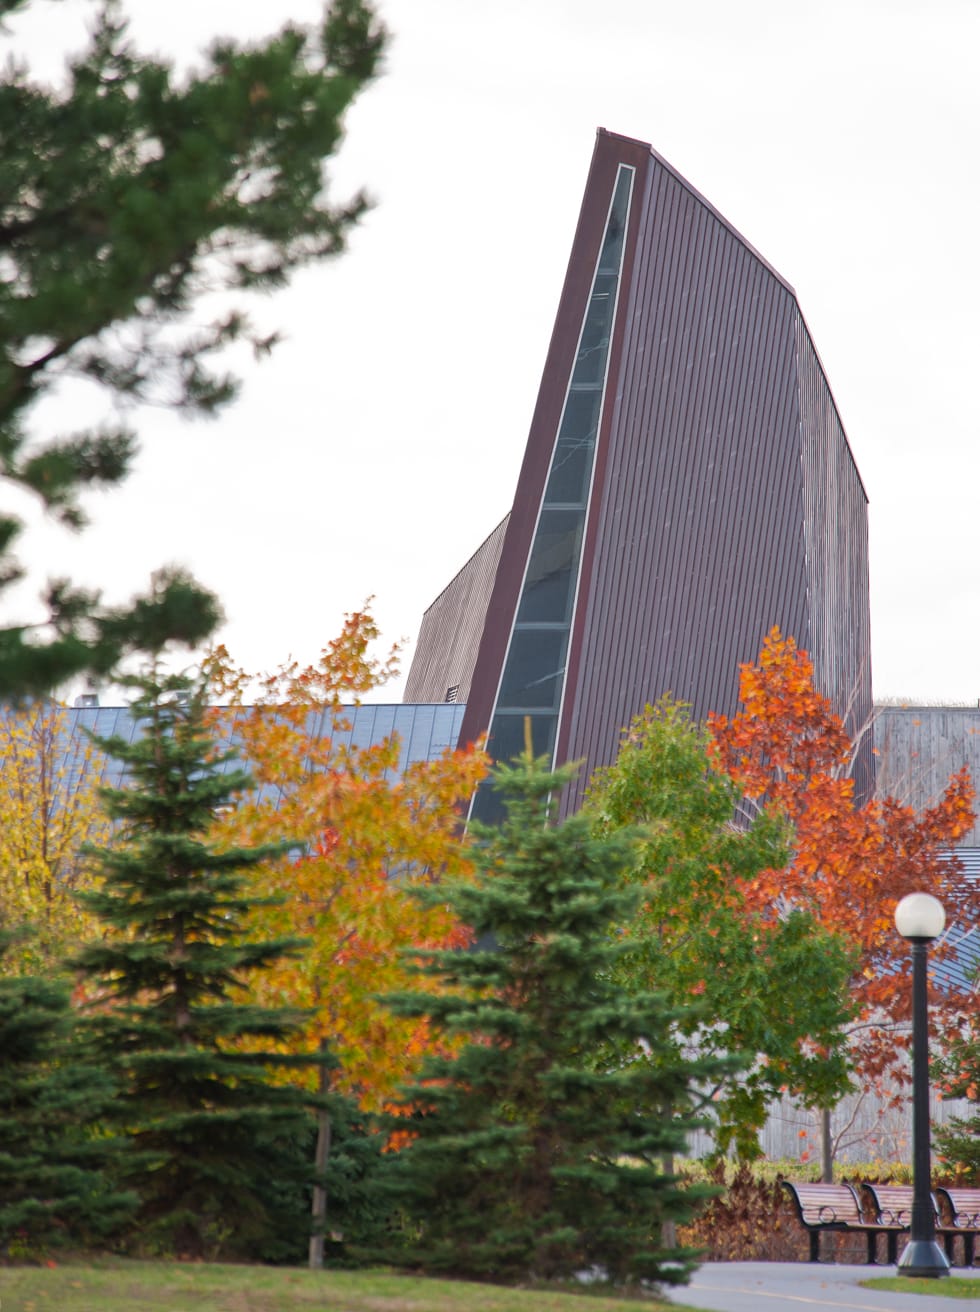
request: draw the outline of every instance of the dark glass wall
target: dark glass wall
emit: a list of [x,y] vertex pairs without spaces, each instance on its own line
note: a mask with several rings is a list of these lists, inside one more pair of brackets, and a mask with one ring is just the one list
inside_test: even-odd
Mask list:
[[[575,607],[583,544],[608,367],[610,341],[615,318],[634,170],[626,165],[618,167],[598,258],[592,281],[533,538],[489,728],[488,749],[495,760],[507,761],[522,752],[529,731],[535,754],[553,757],[564,688],[569,638]],[[496,813],[496,798],[490,789],[482,788],[475,799],[473,813],[479,819],[493,819]]]

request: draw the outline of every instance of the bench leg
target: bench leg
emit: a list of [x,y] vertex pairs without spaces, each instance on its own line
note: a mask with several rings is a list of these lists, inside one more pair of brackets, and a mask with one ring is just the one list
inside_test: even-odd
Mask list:
[[820,1262],[820,1232],[815,1230],[810,1230],[808,1234],[810,1245],[810,1256],[809,1260],[812,1262]]
[[877,1235],[870,1231],[866,1231],[867,1249],[867,1264],[877,1265]]
[[893,1231],[886,1233],[887,1259],[889,1265],[897,1265],[897,1248],[898,1234]]

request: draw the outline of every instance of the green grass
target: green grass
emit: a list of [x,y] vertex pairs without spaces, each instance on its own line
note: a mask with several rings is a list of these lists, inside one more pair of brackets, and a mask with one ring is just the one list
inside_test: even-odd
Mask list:
[[653,1299],[630,1300],[585,1292],[532,1291],[400,1275],[383,1271],[314,1273],[307,1270],[242,1266],[107,1260],[43,1267],[0,1267],[0,1307],[3,1312],[137,1312],[267,1312],[471,1312],[475,1306],[482,1312],[658,1312],[669,1305]]
[[980,1299],[980,1277],[921,1278],[897,1276],[870,1279],[861,1282],[863,1287],[894,1292],[918,1293],[936,1296],[943,1296],[953,1299]]

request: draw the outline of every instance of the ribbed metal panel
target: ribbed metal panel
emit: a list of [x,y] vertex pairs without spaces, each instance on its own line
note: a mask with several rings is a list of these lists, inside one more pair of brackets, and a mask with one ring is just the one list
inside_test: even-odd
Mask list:
[[957,848],[955,855],[962,872],[962,879],[970,890],[974,915],[966,922],[955,922],[947,927],[943,942],[951,954],[944,959],[934,958],[933,965],[934,979],[940,988],[949,983],[980,998],[980,849],[973,847]]
[[668,692],[692,705],[694,716],[735,709],[739,663],[753,659],[773,623],[805,642],[809,637],[799,449],[793,294],[711,208],[665,165],[653,156],[641,222],[618,385],[619,401],[612,423],[599,521],[587,549],[593,554],[592,582],[582,626],[577,682],[564,757],[586,759],[589,770],[614,759],[621,730],[643,706]]
[[466,737],[488,727],[560,416],[616,170],[625,165],[637,171],[595,463],[595,479],[582,556],[579,594],[569,645],[556,759],[584,759],[583,782],[594,768],[614,760],[621,731],[644,705],[668,692],[691,704],[695,717],[736,711],[740,663],[753,660],[773,624],[814,654],[818,683],[858,725],[870,704],[866,497],[824,374],[790,286],[711,205],[647,145],[600,130],[508,530],[467,697]]
[[[797,310],[795,326],[797,344],[801,419],[801,448],[808,605],[811,620],[808,650],[814,662],[815,683],[845,714],[851,734],[860,734],[871,718],[869,576],[866,496],[827,382],[802,315]],[[863,735],[855,775],[861,794],[871,794],[874,779],[870,734]]]
[[425,613],[406,683],[404,697],[405,703],[446,701],[450,689],[455,689],[455,701],[465,703],[469,696],[470,686],[509,517],[499,524]]
[[[332,714],[324,713],[310,730],[320,736],[331,736],[338,747],[366,747],[380,743],[394,734],[399,736],[400,752],[397,770],[387,772],[388,781],[395,782],[412,762],[436,760],[445,750],[456,747],[466,706],[449,704],[377,705],[341,706],[336,721]],[[86,730],[100,737],[119,737],[130,743],[136,736],[138,725],[127,708],[100,707],[96,708],[68,708],[63,711],[66,775],[70,787],[88,740]],[[123,780],[123,771],[119,761],[103,761],[102,782],[115,787]],[[234,742],[235,713],[228,711],[227,725],[230,741]]]
[[[873,737],[876,768],[876,795],[891,796],[919,811],[935,804],[941,796],[952,773],[968,765],[975,786],[980,788],[980,708],[974,707],[878,706],[874,710]],[[961,840],[964,848],[980,848],[980,823]]]

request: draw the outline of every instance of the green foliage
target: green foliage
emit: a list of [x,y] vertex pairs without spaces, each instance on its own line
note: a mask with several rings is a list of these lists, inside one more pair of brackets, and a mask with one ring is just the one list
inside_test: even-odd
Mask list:
[[129,787],[106,791],[108,811],[118,827],[113,845],[96,851],[103,887],[83,895],[84,905],[100,919],[103,936],[80,951],[74,965],[84,973],[93,1002],[92,1041],[104,1064],[116,1073],[121,1088],[113,1114],[126,1138],[113,1169],[140,1193],[139,1236],[141,1244],[163,1243],[187,1254],[247,1254],[274,1231],[265,1181],[275,1175],[299,1192],[311,1173],[289,1155],[288,1145],[309,1132],[308,1097],[291,1086],[270,1084],[269,1067],[284,1060],[266,1050],[291,1037],[302,1018],[287,1011],[255,1007],[242,999],[250,975],[300,947],[296,940],[254,941],[244,932],[253,906],[243,885],[248,870],[282,847],[218,849],[208,839],[214,816],[248,785],[248,775],[233,767],[233,754],[218,752],[205,732],[206,689],[184,675],[141,679],[134,712],[143,732],[133,741],[109,737],[98,744],[128,769]]
[[733,783],[709,767],[706,734],[691,722],[687,707],[666,698],[636,717],[623,739],[616,764],[595,774],[584,808],[597,835],[611,835],[634,825],[642,829],[626,879],[642,893],[640,912],[630,927],[638,945],[618,962],[617,978],[628,990],[660,989],[678,1008],[700,998],[706,1010],[681,1023],[684,1034],[707,1054],[741,1054],[749,1063],[714,1090],[713,1110],[717,1117],[716,1148],[721,1153],[734,1146],[741,1156],[755,1156],[768,1104],[788,1088],[808,1106],[833,1105],[849,1085],[843,1027],[852,1013],[846,984],[854,961],[842,942],[803,911],[781,906],[764,915],[750,910],[744,894],[760,871],[785,864],[790,836],[784,823],[766,811],[749,823],[737,822],[738,795]]
[[[332,1267],[358,1265],[360,1252],[381,1248],[391,1230],[390,1212],[379,1184],[383,1172],[385,1136],[377,1132],[350,1097],[333,1093],[326,1098],[330,1111],[330,1149],[325,1176],[328,1205],[328,1227],[324,1244],[324,1265]],[[304,1264],[308,1261],[312,1187],[296,1190],[294,1180],[308,1173],[315,1154],[316,1127],[311,1123],[299,1137],[275,1145],[276,1170],[258,1184],[258,1191],[267,1208],[272,1223],[270,1233],[251,1247],[249,1259],[272,1263]]]
[[[231,342],[250,342],[257,355],[269,351],[276,338],[255,334],[240,306],[227,309],[210,323],[196,320],[203,296],[279,287],[295,269],[341,251],[348,231],[366,208],[363,195],[336,205],[326,197],[323,164],[340,145],[344,112],[378,66],[384,37],[366,0],[336,0],[316,31],[289,26],[255,47],[217,41],[196,72],[179,78],[169,64],[134,50],[118,0],[105,0],[95,15],[89,47],[71,60],[60,87],[34,82],[21,62],[9,61],[0,78],[0,476],[28,491],[67,526],[85,523],[79,493],[120,482],[137,450],[134,432],[114,422],[67,434],[37,434],[35,406],[65,377],[94,383],[112,402],[164,404],[196,416],[212,414],[234,398],[239,384],[214,358]],[[132,647],[158,651],[161,634],[194,644],[212,630],[218,614],[213,599],[179,575],[162,577],[148,600],[133,610],[107,612],[95,596],[56,581],[44,597],[55,635],[14,626],[0,631],[0,689],[6,695],[48,689],[84,669],[104,674]],[[12,551],[22,525],[15,514],[0,513],[0,588],[21,573]],[[0,16],[23,6],[3,0]]]
[[972,1106],[966,1114],[952,1118],[944,1125],[934,1129],[935,1145],[945,1166],[952,1169],[959,1180],[970,1185],[980,1185],[980,1039],[980,1027],[974,1018],[969,1029],[964,1028],[959,1035],[947,1039],[944,1052],[935,1063],[935,1074],[941,1082],[945,1097],[967,1099]]
[[436,1038],[459,1046],[429,1060],[402,1100],[414,1137],[392,1161],[390,1186],[414,1228],[407,1258],[427,1269],[502,1279],[556,1278],[594,1267],[612,1281],[685,1279],[692,1254],[662,1243],[662,1225],[689,1217],[704,1192],[683,1190],[663,1160],[681,1147],[693,1125],[694,1086],[717,1076],[716,1063],[685,1060],[677,1044],[678,1013],[654,993],[625,994],[612,975],[629,942],[611,932],[629,922],[638,898],[621,877],[630,856],[632,837],[621,832],[597,838],[581,815],[553,825],[553,804],[574,771],[551,772],[529,757],[494,773],[507,810],[500,828],[474,825],[476,881],[447,881],[419,895],[443,900],[476,932],[478,948],[418,953],[419,974],[440,982],[446,992],[396,994],[388,1002],[399,1015],[430,1018]]
[[[11,1257],[37,1256],[50,1246],[64,1242],[89,1243],[102,1240],[127,1217],[135,1198],[112,1190],[101,1170],[106,1145],[91,1134],[90,1124],[101,1115],[112,1094],[112,1085],[98,1068],[80,1059],[72,1047],[72,1019],[67,986],[54,980],[27,976],[0,978],[0,1251]],[[11,949],[12,937],[0,935],[0,957]]]

